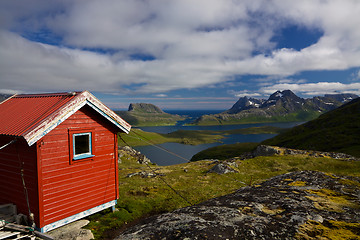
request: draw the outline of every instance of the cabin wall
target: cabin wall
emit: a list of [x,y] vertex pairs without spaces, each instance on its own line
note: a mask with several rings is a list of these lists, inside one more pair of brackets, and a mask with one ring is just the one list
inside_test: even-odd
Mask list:
[[[39,222],[38,188],[37,190],[38,183],[37,178],[37,157],[36,144],[30,147],[23,138],[17,138],[16,142],[0,150],[0,204],[12,203],[17,206],[17,212],[28,215],[29,211],[28,209],[26,193],[21,176],[21,172],[23,172],[25,186],[27,191],[27,195],[29,200],[30,210],[35,216],[35,222]],[[16,137],[10,136],[0,136],[0,147],[8,143]]]
[[[40,198],[42,202],[42,210],[43,218],[40,224],[41,227],[54,222],[116,199],[118,195],[117,168],[117,150],[115,145],[117,137],[117,130],[100,115],[88,106],[84,106],[40,140],[38,141],[41,165],[41,173],[40,175],[42,191]],[[71,162],[69,136],[69,129],[76,129],[78,128],[92,128],[95,135],[94,140],[92,144],[95,156],[89,160],[79,160]]]

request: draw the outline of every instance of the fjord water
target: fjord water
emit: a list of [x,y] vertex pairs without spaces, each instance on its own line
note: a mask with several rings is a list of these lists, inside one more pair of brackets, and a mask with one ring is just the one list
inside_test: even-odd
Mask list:
[[[233,134],[225,137],[220,142],[208,144],[203,144],[194,146],[177,143],[165,143],[157,145],[157,147],[151,145],[134,147],[134,148],[142,153],[150,159],[154,163],[158,165],[163,166],[184,163],[191,159],[192,156],[199,152],[208,148],[225,144],[229,144],[245,142],[260,142],[276,135],[277,134]],[[184,126],[183,123],[173,126],[139,127],[144,131],[162,133],[168,133],[179,130],[213,130],[217,131],[238,129],[263,126],[274,126],[282,128],[290,128],[296,125],[300,124],[300,122],[272,123],[243,124],[239,125],[229,125],[207,126]],[[212,111],[173,111],[168,113],[174,114],[185,115],[195,118],[203,114],[214,114],[222,111],[210,110]],[[168,152],[164,150],[163,149],[169,150]],[[170,153],[169,152],[175,153],[175,155]]]

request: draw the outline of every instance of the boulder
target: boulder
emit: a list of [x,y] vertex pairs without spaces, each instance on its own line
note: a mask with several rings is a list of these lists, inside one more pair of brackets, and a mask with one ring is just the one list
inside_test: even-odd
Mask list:
[[226,174],[231,172],[235,172],[237,171],[230,166],[225,163],[218,163],[209,170],[207,171],[210,173]]
[[280,154],[280,151],[274,147],[265,145],[259,145],[255,150],[253,153],[253,154],[255,157],[260,156],[271,156],[276,154]]

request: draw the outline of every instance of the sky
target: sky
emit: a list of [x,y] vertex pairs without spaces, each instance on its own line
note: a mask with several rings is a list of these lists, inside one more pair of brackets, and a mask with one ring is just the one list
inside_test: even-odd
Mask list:
[[130,103],[142,102],[155,104],[163,109],[228,109],[242,96],[267,99],[274,91],[289,89],[304,98],[333,93],[352,93],[360,95],[360,0],[304,0],[300,1],[278,0],[91,0],[82,1],[64,0],[59,1],[37,0],[0,0],[0,92],[9,94],[81,91],[88,90],[112,109],[126,109]]

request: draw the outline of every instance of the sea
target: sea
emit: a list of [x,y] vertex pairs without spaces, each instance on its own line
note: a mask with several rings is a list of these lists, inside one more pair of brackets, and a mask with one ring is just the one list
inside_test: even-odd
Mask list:
[[[227,144],[231,144],[245,142],[260,142],[276,135],[277,134],[233,134],[228,135],[219,142],[207,144],[202,144],[194,146],[177,143],[165,143],[153,146],[153,145],[140,146],[134,147],[134,148],[142,153],[154,163],[160,166],[165,166],[189,162],[193,155],[201,151],[211,147]],[[179,130],[229,130],[263,126],[274,126],[282,128],[289,128],[301,124],[302,122],[269,123],[246,124],[232,125],[202,126],[185,126],[185,124],[205,114],[215,114],[225,111],[223,110],[165,110],[166,113],[188,116],[188,120],[179,122],[173,126],[138,127],[143,131],[160,133],[164,134]]]

